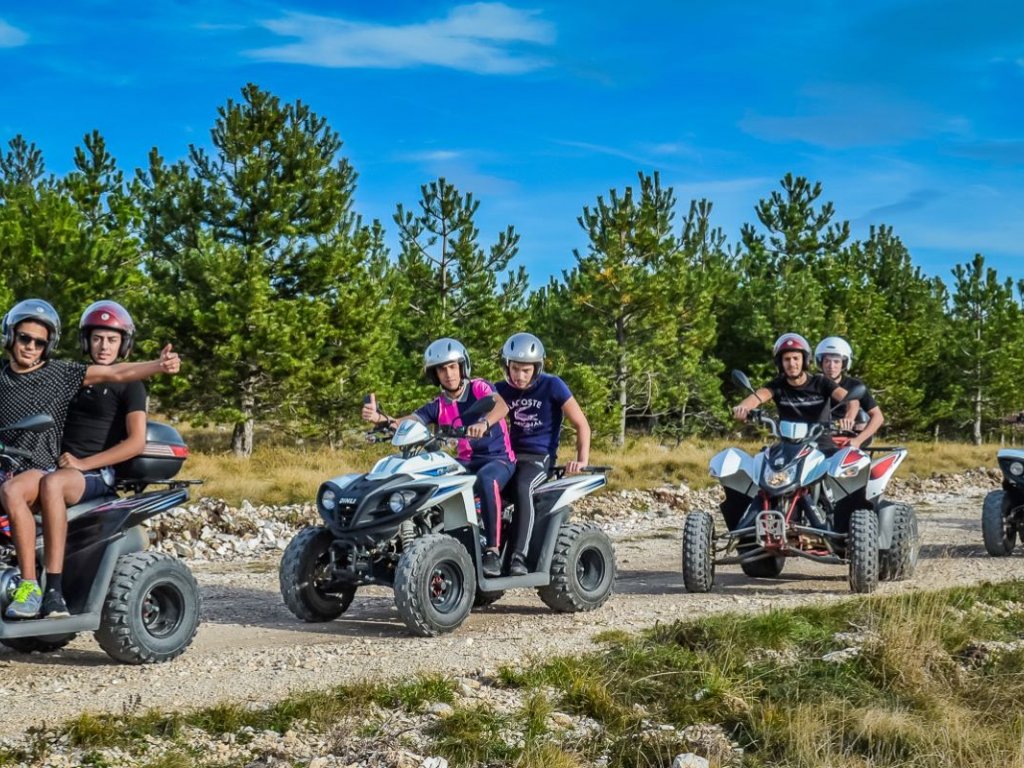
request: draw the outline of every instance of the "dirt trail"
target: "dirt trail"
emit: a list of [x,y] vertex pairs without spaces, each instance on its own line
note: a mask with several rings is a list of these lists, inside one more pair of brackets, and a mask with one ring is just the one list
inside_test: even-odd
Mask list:
[[[204,597],[203,621],[194,644],[179,660],[159,666],[131,667],[113,663],[87,634],[56,654],[27,656],[0,650],[1,688],[9,731],[14,732],[45,719],[51,724],[86,711],[115,712],[207,706],[219,701],[269,702],[293,691],[367,679],[404,678],[421,671],[468,675],[555,654],[587,650],[595,632],[612,628],[633,630],[672,620],[723,611],[748,611],[848,598],[845,569],[790,560],[780,580],[751,580],[736,566],[720,567],[712,594],[690,595],[683,589],[679,557],[681,515],[615,538],[619,572],[615,596],[598,612],[570,615],[551,613],[531,589],[511,592],[495,605],[475,612],[458,632],[438,639],[410,638],[396,612],[390,591],[378,588],[359,591],[350,611],[334,623],[309,625],[296,621],[283,605],[277,589],[277,559],[242,563],[192,563]],[[1024,577],[1024,557],[991,558],[983,550],[980,527],[980,508],[985,489],[966,489],[956,494],[936,494],[916,499],[923,545],[918,572],[909,582],[883,584],[880,593]]]

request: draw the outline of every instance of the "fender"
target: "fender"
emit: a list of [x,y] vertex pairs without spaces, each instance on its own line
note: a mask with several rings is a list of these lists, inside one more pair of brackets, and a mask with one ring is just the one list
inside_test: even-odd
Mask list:
[[1024,487],[1024,473],[1015,475],[1011,470],[1017,465],[1024,465],[1024,451],[1017,449],[1000,449],[997,454],[997,461],[1003,474],[1004,480],[1004,488],[1008,491],[1012,489],[1019,495],[1021,487]]
[[836,502],[856,492],[865,486],[866,479],[862,474],[871,466],[871,459],[865,452],[853,447],[848,447],[841,450],[828,460],[828,485]]
[[710,475],[718,480],[723,486],[739,492],[745,496],[752,497],[757,493],[758,487],[754,479],[756,475],[755,459],[743,451],[730,447],[716,454],[709,462]]
[[806,488],[816,482],[824,475],[828,468],[828,464],[824,454],[814,448],[810,455],[805,459],[798,482],[799,486]]
[[896,505],[890,504],[882,504],[877,511],[878,523],[878,544],[880,550],[887,550],[891,548],[895,519],[895,511]]
[[906,457],[908,452],[906,448],[898,448],[893,451],[873,460],[870,467],[866,491],[866,498],[869,503],[880,497],[895,471]]
[[535,510],[546,509],[554,510],[567,506],[607,484],[607,478],[602,474],[586,474],[564,477],[557,480],[547,482],[539,486],[534,493]]

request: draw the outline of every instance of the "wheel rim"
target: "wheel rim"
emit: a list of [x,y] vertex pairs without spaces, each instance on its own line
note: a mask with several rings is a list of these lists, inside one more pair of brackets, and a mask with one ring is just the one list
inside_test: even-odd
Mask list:
[[443,561],[432,569],[428,586],[430,604],[438,613],[445,614],[450,613],[460,604],[463,594],[463,580],[461,571],[456,563],[449,561]]
[[590,592],[598,589],[603,581],[605,572],[605,565],[604,558],[596,548],[589,548],[582,551],[577,559],[576,570],[577,580],[583,590]]
[[310,584],[315,591],[322,597],[328,597],[323,586],[331,582],[332,578],[330,557],[328,553],[323,553],[314,561],[310,576]]
[[184,598],[180,590],[172,584],[165,583],[154,586],[147,593],[141,603],[141,617],[143,625],[151,636],[159,638],[164,638],[173,634],[181,624],[184,608]]

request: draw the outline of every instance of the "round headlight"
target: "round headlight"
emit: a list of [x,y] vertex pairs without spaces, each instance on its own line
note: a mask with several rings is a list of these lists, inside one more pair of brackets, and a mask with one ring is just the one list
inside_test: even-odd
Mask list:
[[326,510],[333,511],[337,504],[337,499],[336,492],[331,487],[323,491],[320,500],[321,504]]
[[416,495],[413,491],[399,491],[392,494],[388,500],[388,506],[391,511],[396,514],[402,512],[415,499]]
[[1018,477],[1024,474],[1024,463],[1018,462],[1012,462],[1009,467],[1009,470],[1011,474]]

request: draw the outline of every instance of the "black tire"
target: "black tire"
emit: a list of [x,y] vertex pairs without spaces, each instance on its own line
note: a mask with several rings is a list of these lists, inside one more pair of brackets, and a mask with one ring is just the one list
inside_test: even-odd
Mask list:
[[559,530],[550,567],[551,584],[537,588],[537,592],[543,602],[550,608],[558,612],[579,612],[595,610],[605,602],[611,594],[615,579],[615,561],[613,548],[606,534],[594,524],[562,524]]
[[103,607],[100,627],[95,633],[95,638],[104,651],[117,661],[135,664],[164,662],[177,657],[191,644],[198,627],[201,603],[199,588],[193,575],[183,562],[167,554],[156,552],[137,552],[122,556],[118,559]]
[[296,617],[307,622],[326,622],[336,619],[348,609],[356,592],[355,585],[346,586],[338,592],[327,593],[321,589],[321,585],[331,580],[329,548],[334,538],[329,530],[320,526],[311,526],[303,529],[290,541],[283,554],[279,569],[280,590],[285,604]]
[[681,562],[685,589],[689,592],[704,593],[711,591],[714,582],[715,568],[713,547],[714,543],[714,525],[713,516],[705,511],[695,511],[686,515],[683,532]]
[[755,578],[773,578],[777,577],[782,573],[785,563],[785,557],[781,556],[773,556],[751,561],[741,562],[741,568],[747,576]]
[[851,591],[858,593],[869,593],[874,591],[878,585],[879,574],[878,523],[876,513],[869,509],[858,509],[853,512],[850,519],[849,532],[847,538],[847,554],[849,562],[849,583]]
[[77,633],[67,633],[32,637],[0,639],[0,644],[22,653],[50,653],[61,649],[75,639]]
[[879,552],[879,580],[903,580],[911,577],[915,571],[919,555],[920,543],[916,513],[910,505],[901,503],[893,503],[894,511],[893,531],[889,549]]
[[471,611],[476,593],[476,573],[474,564],[465,548],[458,540],[443,534],[429,534],[416,539],[400,558],[395,574],[394,587],[396,607],[405,624],[413,634],[420,636],[435,636],[455,630],[465,621]]
[[475,608],[481,608],[491,605],[501,599],[505,594],[504,590],[492,591],[483,591],[477,588],[475,595],[473,606]]
[[1017,538],[1017,528],[1009,518],[1009,513],[1011,506],[1011,500],[1004,490],[991,491],[986,497],[983,504],[982,529],[985,548],[989,555],[997,557],[1008,556],[1014,551]]

